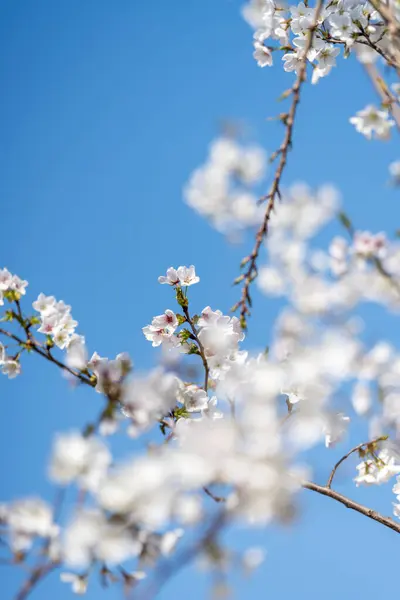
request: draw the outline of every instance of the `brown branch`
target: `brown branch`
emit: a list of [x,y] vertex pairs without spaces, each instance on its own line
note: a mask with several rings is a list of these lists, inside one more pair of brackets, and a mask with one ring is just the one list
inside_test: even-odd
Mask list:
[[63,370],[67,372],[77,378],[83,383],[87,384],[91,387],[95,387],[95,383],[86,377],[82,374],[75,371],[57,359],[51,354],[49,350],[45,351],[36,341],[34,341],[31,336],[26,342],[17,336],[2,328],[0,328],[0,334],[4,335],[15,341],[20,345],[32,350],[44,358],[53,363]]
[[302,485],[303,488],[310,490],[331,498],[337,501],[347,507],[391,529],[397,533],[400,533],[400,523],[398,523],[389,517],[385,517],[376,511],[352,500],[326,486],[322,486],[312,482],[304,482]]
[[389,109],[399,131],[400,131],[400,108],[397,103],[395,98],[390,92],[388,87],[375,64],[371,63],[363,63],[363,66],[373,85],[376,91],[384,104],[388,105]]
[[244,263],[249,265],[246,271],[239,280],[244,282],[240,301],[233,308],[234,311],[240,309],[240,320],[243,329],[246,329],[246,315],[249,314],[249,308],[251,305],[250,288],[251,284],[258,275],[257,262],[262,242],[267,234],[271,215],[275,205],[275,201],[276,197],[280,198],[280,185],[284,169],[286,165],[289,150],[292,144],[293,131],[297,108],[300,101],[300,92],[302,84],[306,80],[307,60],[307,55],[312,46],[312,43],[322,9],[323,5],[323,0],[318,0],[315,10],[315,14],[313,23],[309,30],[308,40],[304,49],[304,53],[300,64],[296,80],[291,90],[293,98],[289,113],[284,117],[285,131],[284,140],[275,155],[280,157],[279,163],[269,193],[260,200],[263,201],[268,200],[263,221],[256,235],[255,244],[251,253]]
[[16,595],[14,600],[25,600],[32,591],[36,584],[41,581],[55,569],[58,567],[57,563],[50,562],[37,566],[32,572],[30,576],[24,583]]
[[175,560],[165,565],[160,566],[156,574],[153,582],[149,584],[147,588],[142,589],[136,597],[135,591],[129,596],[129,600],[133,600],[136,598],[139,600],[153,600],[170,579],[171,579],[180,571],[189,564],[205,549],[214,543],[219,533],[227,524],[229,520],[229,513],[225,510],[220,511],[222,512],[217,513],[200,539],[180,554],[179,553]]
[[334,477],[339,466],[348,458],[354,453],[359,451],[370,446],[372,447],[379,442],[387,440],[387,436],[381,436],[371,441],[359,444],[353,448],[336,463],[332,470],[327,483],[326,488],[330,488]]
[[226,498],[221,496],[216,496],[209,488],[205,487],[203,487],[204,492],[213,500],[218,503],[225,502],[226,502]]
[[399,71],[400,67],[400,24],[397,20],[391,6],[389,4],[385,3],[380,0],[370,0],[370,3],[381,16],[385,22],[387,26],[392,39],[392,48],[394,52],[396,61],[396,67]]

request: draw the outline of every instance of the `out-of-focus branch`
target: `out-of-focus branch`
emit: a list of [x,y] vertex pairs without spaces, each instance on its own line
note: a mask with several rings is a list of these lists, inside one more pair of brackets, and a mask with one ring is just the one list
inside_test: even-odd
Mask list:
[[375,64],[371,63],[363,63],[363,66],[375,89],[384,104],[387,105],[399,131],[400,131],[400,107],[397,103],[395,97],[391,93],[387,85]]
[[242,329],[247,329],[247,316],[250,311],[251,303],[250,288],[251,284],[258,275],[257,262],[261,246],[264,239],[268,232],[269,222],[275,203],[276,197],[281,197],[280,188],[282,176],[287,162],[288,152],[292,145],[293,131],[297,109],[300,99],[300,94],[302,85],[306,79],[307,61],[308,63],[307,55],[312,46],[314,35],[317,28],[318,22],[323,6],[323,0],[318,0],[315,9],[315,14],[313,23],[309,30],[308,38],[298,70],[298,74],[294,84],[290,91],[292,98],[292,103],[289,112],[281,118],[285,126],[285,134],[282,144],[276,152],[274,156],[280,156],[279,161],[269,193],[261,198],[261,201],[267,201],[267,204],[263,221],[256,235],[255,242],[253,249],[249,256],[242,261],[242,265],[247,267],[246,271],[237,280],[237,282],[243,281],[241,297],[239,301],[232,309],[232,311],[240,310],[240,318]]
[[153,600],[158,594],[168,581],[189,564],[203,551],[213,544],[221,530],[228,524],[229,518],[229,513],[225,510],[220,510],[211,521],[205,532],[198,541],[178,555],[176,559],[157,570],[153,582],[146,588],[138,591],[136,596],[135,589],[129,596],[129,600]]
[[25,600],[29,595],[32,591],[35,586],[54,570],[58,567],[58,563],[50,562],[48,563],[42,564],[34,568],[30,576],[24,583],[19,591],[15,596],[15,600]]

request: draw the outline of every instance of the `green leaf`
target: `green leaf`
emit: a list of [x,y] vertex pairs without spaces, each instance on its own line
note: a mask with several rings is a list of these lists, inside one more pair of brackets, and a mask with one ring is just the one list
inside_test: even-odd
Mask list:
[[176,299],[179,305],[184,308],[188,307],[188,300],[187,298],[180,287],[177,287],[176,290]]
[[188,329],[184,329],[179,333],[179,337],[182,342],[185,342],[193,337],[191,333]]
[[191,344],[188,354],[191,355],[193,354],[200,355],[200,352],[196,344]]

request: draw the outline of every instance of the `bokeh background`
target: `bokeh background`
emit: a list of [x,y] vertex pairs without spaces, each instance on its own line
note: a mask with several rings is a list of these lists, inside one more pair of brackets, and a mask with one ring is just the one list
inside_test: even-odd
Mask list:
[[[0,0],[0,140],[1,264],[30,282],[24,304],[27,309],[41,291],[69,303],[90,349],[108,357],[128,350],[139,370],[154,366],[158,356],[141,334],[141,328],[166,308],[174,308],[170,290],[158,286],[156,278],[172,265],[195,264],[202,281],[190,294],[199,311],[207,304],[227,312],[239,293],[231,284],[252,239],[234,247],[182,202],[182,189],[192,170],[205,160],[209,141],[219,133],[223,119],[241,123],[247,137],[272,151],[280,144],[282,126],[266,118],[282,111],[276,98],[291,85],[292,77],[279,66],[261,70],[252,58],[252,31],[240,16],[241,0],[151,0],[56,0]],[[239,548],[251,542],[266,548],[268,559],[249,581],[232,575],[235,598],[306,598],[310,600],[362,597],[366,600],[394,593],[400,541],[395,534],[327,499],[303,492],[298,523],[287,530],[277,527],[253,533],[238,529],[227,538],[228,545]],[[358,228],[393,232],[400,223],[399,192],[389,186],[388,163],[398,158],[396,143],[368,142],[347,123],[350,116],[376,98],[368,81],[357,63],[341,59],[329,77],[304,91],[295,132],[294,148],[285,177],[286,185],[303,179],[313,186],[334,182],[342,192],[344,206]],[[99,412],[99,397],[85,389],[72,390],[56,369],[33,355],[23,360],[23,374],[15,380],[0,379],[0,498],[5,501],[32,493],[52,498],[54,491],[45,476],[53,432],[82,426]],[[251,349],[265,348],[280,304],[255,293],[256,306],[247,341]],[[392,486],[364,491],[353,486],[354,462],[338,475],[337,489],[390,515]],[[209,581],[189,566],[162,590],[161,599],[209,597]],[[370,320],[369,341],[383,337],[399,343],[399,334],[382,311],[367,308],[364,316]],[[32,600],[67,599],[73,595],[56,573],[32,594]],[[328,454],[320,448],[314,458],[316,480],[323,482],[336,458],[350,445],[346,444]],[[1,566],[0,598],[12,598],[19,586],[23,572]],[[87,600],[100,597],[97,583],[89,588]],[[128,453],[130,441],[121,441],[119,451]],[[108,598],[120,598],[120,590],[110,589]],[[356,429],[354,442],[364,441]]]

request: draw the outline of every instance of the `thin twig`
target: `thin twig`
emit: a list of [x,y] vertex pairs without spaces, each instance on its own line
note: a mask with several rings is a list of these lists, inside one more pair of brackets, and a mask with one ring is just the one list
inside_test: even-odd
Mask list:
[[138,591],[137,597],[134,592],[129,596],[130,600],[138,599],[143,600],[151,600],[157,596],[166,583],[191,562],[206,548],[215,540],[218,534],[228,521],[228,511],[222,510],[213,519],[202,537],[190,547],[182,553],[178,555],[176,559],[160,568],[156,574],[155,579],[147,588]]
[[330,488],[334,477],[339,466],[348,458],[354,453],[359,451],[369,446],[372,446],[379,442],[384,441],[388,438],[385,436],[381,436],[371,441],[359,444],[353,448],[336,463],[331,472],[326,486],[328,488]]
[[246,315],[249,314],[249,308],[251,305],[250,288],[251,284],[258,275],[257,262],[262,242],[267,234],[271,215],[275,205],[275,201],[276,197],[280,198],[280,186],[283,172],[287,162],[288,152],[292,145],[293,130],[297,108],[300,101],[300,92],[302,84],[306,80],[307,60],[307,55],[312,46],[314,36],[323,5],[323,0],[318,0],[315,10],[315,14],[313,24],[309,29],[309,33],[303,56],[299,66],[297,78],[291,90],[293,98],[289,112],[285,118],[285,133],[283,141],[276,154],[280,156],[279,163],[269,193],[261,199],[268,200],[263,221],[256,235],[255,244],[251,253],[246,261],[248,267],[242,278],[244,282],[240,301],[235,305],[234,310],[240,309],[240,317],[242,328],[246,329]]
[[44,358],[58,366],[58,367],[72,375],[78,379],[83,383],[87,384],[91,387],[95,387],[95,383],[80,373],[78,373],[57,359],[48,351],[43,350],[36,342],[31,339],[25,341],[17,336],[2,328],[0,328],[0,334],[4,335],[15,341],[19,344],[27,347],[43,357]]
[[347,507],[391,529],[397,533],[400,533],[400,523],[398,523],[389,517],[385,517],[376,511],[352,500],[326,486],[322,486],[312,482],[304,482],[302,485],[303,488],[310,490],[331,498],[337,501]]
[[217,496],[212,492],[211,492],[209,488],[205,487],[203,489],[205,493],[217,503],[226,502],[226,498],[225,497]]

